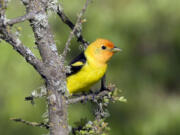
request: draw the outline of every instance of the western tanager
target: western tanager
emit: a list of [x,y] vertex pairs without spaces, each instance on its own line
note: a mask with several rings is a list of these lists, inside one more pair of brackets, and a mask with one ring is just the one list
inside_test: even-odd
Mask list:
[[98,39],[92,43],[88,46],[84,52],[83,52],[78,56],[70,62],[70,64],[71,72],[66,74],[67,78],[67,87],[70,94],[76,93],[78,92],[82,92],[90,90],[90,87],[94,84],[98,82],[104,75],[107,69],[107,63],[113,55],[116,52],[120,51],[120,49],[114,46],[114,45],[111,41],[104,39]]

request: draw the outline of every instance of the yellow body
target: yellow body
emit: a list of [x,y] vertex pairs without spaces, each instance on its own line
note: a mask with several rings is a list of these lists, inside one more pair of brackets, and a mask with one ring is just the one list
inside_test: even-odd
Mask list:
[[75,93],[84,91],[88,91],[92,85],[96,83],[102,78],[105,73],[107,68],[107,64],[100,65],[96,65],[96,63],[91,62],[87,62],[78,73],[68,77],[67,80],[67,86],[69,93]]
[[114,47],[113,43],[105,39],[97,39],[97,40],[89,45],[86,49],[84,53],[84,54],[86,58],[86,62],[84,63],[81,61],[80,60],[75,62],[70,65],[75,66],[82,66],[82,67],[78,72],[67,77],[67,87],[70,94],[79,92],[88,91],[92,85],[96,83],[102,78],[105,73],[107,69],[107,63],[114,53],[118,51],[121,50],[115,47]]

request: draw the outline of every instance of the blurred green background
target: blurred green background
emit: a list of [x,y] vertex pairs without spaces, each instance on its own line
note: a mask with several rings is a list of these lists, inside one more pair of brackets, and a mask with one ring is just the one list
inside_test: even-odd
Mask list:
[[[110,104],[109,109],[111,116],[107,119],[111,128],[110,135],[180,135],[180,45],[180,0],[94,0],[90,5],[85,15],[87,20],[83,25],[83,34],[86,39],[91,42],[100,37],[109,39],[115,43],[115,45],[123,49],[123,52],[115,55],[110,62],[107,75],[108,81],[113,83],[124,92],[122,94],[128,99],[128,103],[118,103]],[[18,117],[31,121],[43,121],[42,115],[45,111],[46,107],[44,99],[40,100],[36,100],[36,104],[32,106],[29,102],[24,101],[24,97],[30,95],[31,91],[42,85],[43,81],[33,68],[33,67],[26,63],[24,59],[13,50],[11,46],[2,41],[0,44],[0,135],[31,135],[46,134],[47,130],[28,126],[10,121],[9,118]],[[59,51],[61,52],[71,30],[66,25],[62,23],[56,14],[50,13],[49,19]],[[86,118],[93,120],[92,112],[94,107],[90,104],[78,104],[69,107],[69,123],[73,125],[75,121],[77,121],[81,118]],[[35,54],[39,55],[37,49],[35,49],[33,34],[28,22],[24,22],[14,26],[14,30],[21,26],[20,38]],[[86,0],[60,0],[67,15],[75,22],[77,14],[81,9]],[[17,0],[11,0],[8,7],[7,17],[12,18],[25,14],[25,10],[22,4]],[[80,52],[79,45],[74,38],[71,47],[71,51],[68,55],[68,61]]]

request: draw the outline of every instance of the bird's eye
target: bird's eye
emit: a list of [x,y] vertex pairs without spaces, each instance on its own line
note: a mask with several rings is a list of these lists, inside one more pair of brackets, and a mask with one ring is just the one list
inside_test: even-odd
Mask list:
[[103,45],[101,48],[104,50],[106,49],[106,46]]

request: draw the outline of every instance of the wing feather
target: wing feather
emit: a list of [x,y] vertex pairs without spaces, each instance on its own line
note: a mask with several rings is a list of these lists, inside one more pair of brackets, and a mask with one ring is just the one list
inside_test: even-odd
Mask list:
[[67,77],[78,72],[79,70],[80,72],[80,70],[84,65],[86,62],[86,58],[83,51],[82,53],[81,53],[81,54],[76,57],[71,61],[69,65],[71,70],[71,72],[70,73],[66,73],[66,75]]

